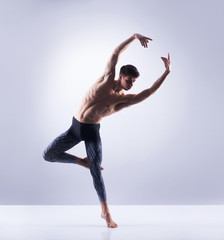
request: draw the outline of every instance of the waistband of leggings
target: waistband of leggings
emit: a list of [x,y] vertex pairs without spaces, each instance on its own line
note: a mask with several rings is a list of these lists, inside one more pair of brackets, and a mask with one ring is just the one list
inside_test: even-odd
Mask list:
[[73,122],[75,122],[83,126],[90,126],[88,127],[93,126],[100,126],[100,123],[95,124],[85,123],[79,122],[73,115]]

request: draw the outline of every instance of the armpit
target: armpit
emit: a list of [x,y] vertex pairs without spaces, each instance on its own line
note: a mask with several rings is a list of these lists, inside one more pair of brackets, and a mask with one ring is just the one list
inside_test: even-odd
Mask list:
[[128,107],[136,103],[135,102],[134,100],[136,96],[135,94],[127,94],[129,95],[122,96],[122,99],[123,101],[117,104],[114,109],[116,110],[114,111],[119,111],[124,108]]
[[128,107],[129,106],[131,106],[126,103],[120,103],[118,104],[114,107],[115,112],[122,110],[122,109]]

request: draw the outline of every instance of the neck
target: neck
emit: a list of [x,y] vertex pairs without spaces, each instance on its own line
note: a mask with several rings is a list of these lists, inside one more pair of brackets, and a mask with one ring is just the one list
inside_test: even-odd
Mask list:
[[116,80],[118,81],[114,81],[113,89],[116,93],[120,93],[123,89],[121,85],[120,80]]

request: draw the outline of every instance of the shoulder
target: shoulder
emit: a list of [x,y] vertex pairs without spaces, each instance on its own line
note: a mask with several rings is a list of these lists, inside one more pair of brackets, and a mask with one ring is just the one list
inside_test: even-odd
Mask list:
[[115,69],[111,69],[110,71],[105,71],[103,75],[104,81],[112,81],[113,83],[115,76]]
[[134,98],[135,94],[125,94],[123,92],[120,98],[122,102],[127,102]]
[[114,83],[115,73],[115,71],[113,71],[106,73],[106,72],[99,77],[95,83],[97,85],[110,85]]

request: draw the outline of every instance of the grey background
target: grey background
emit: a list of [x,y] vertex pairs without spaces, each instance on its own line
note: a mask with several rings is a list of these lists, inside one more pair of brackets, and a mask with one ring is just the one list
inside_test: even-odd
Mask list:
[[[98,1],[39,0],[41,1],[0,1],[1,55],[1,114],[0,135],[1,145],[0,204],[98,204],[98,199],[92,183],[92,179],[87,169],[74,165],[47,162],[42,159],[42,151],[52,140],[67,129],[83,95],[102,73],[109,57],[115,47],[136,32],[153,38],[149,48],[145,49],[136,41],[123,53],[117,66],[117,72],[123,64],[131,63],[137,66],[141,74],[131,92],[136,93],[151,86],[164,70],[163,61],[159,58],[170,53],[173,70],[160,89],[154,95],[144,102],[104,119],[101,123],[101,134],[103,141],[103,175],[110,204],[224,204],[223,183],[224,179],[223,168],[223,115],[223,44],[224,40],[223,27],[223,1]],[[84,143],[69,151],[84,158],[85,155]]]

